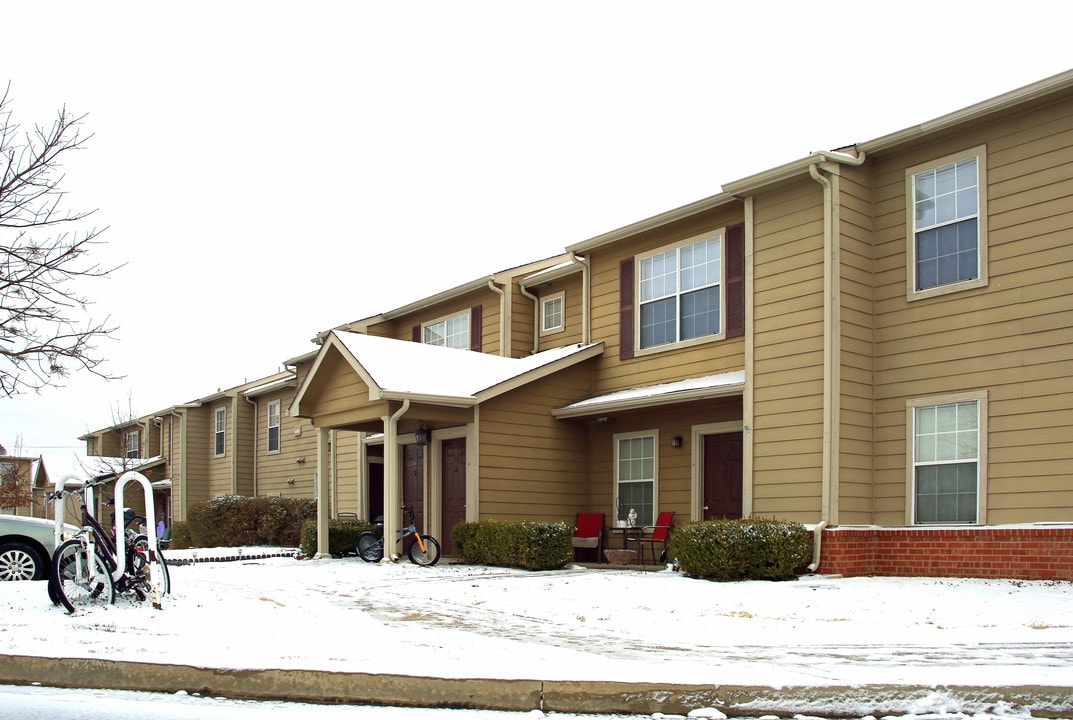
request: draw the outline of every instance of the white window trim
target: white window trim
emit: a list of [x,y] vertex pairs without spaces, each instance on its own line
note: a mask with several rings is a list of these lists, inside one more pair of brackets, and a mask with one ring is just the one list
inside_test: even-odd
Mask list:
[[[988,248],[987,169],[986,146],[982,145],[909,168],[905,171],[906,231],[906,251],[907,265],[906,269],[907,301],[914,301],[988,285]],[[915,195],[914,184],[916,175],[941,166],[977,157],[978,189],[978,255],[979,269],[978,278],[940,285],[921,290],[916,290],[916,239],[914,199]]]
[[988,424],[988,392],[983,390],[910,399],[906,401],[906,417],[905,421],[906,441],[906,476],[905,525],[911,527],[943,527],[934,523],[919,524],[915,522],[916,514],[915,469],[914,446],[915,439],[914,414],[915,408],[976,400],[978,405],[979,438],[978,443],[977,514],[976,523],[950,523],[954,526],[986,525],[987,512]]
[[[634,265],[634,356],[639,356],[680,349],[722,340],[726,338],[726,319],[727,304],[726,289],[727,255],[726,226],[706,232],[636,255]],[[642,260],[716,237],[720,238],[720,278],[719,282],[720,302],[720,331],[714,334],[657,345],[647,348],[641,348],[641,305]],[[675,322],[681,322],[679,317]]]
[[[282,450],[282,402],[279,400],[268,402],[266,416],[266,454],[279,454]],[[277,406],[276,419],[277,417],[277,440],[278,446],[274,451],[270,446],[271,430],[273,426],[271,423],[272,417],[272,405]]]
[[648,437],[654,437],[653,450],[653,523],[660,509],[659,496],[660,455],[659,451],[660,443],[660,434],[658,429],[644,430],[612,434],[613,449],[612,498],[612,504],[609,516],[614,524],[618,518],[619,474],[619,452],[621,440]]
[[[226,407],[214,408],[214,432],[213,437],[214,457],[222,457],[226,456],[226,437],[227,423],[226,418],[227,416]],[[216,437],[221,433],[220,426],[220,418],[221,412],[223,415],[223,444],[222,442],[223,451],[219,453],[216,452]]]
[[[565,302],[565,291],[563,291],[541,298],[540,309],[540,322],[541,326],[540,333],[541,336],[565,332],[566,307]],[[545,327],[546,314],[545,310],[546,304],[555,300],[559,300],[561,304],[559,325],[551,327]]]
[[[422,344],[430,344],[425,342],[425,332],[428,327],[442,322],[446,325],[447,321],[458,318],[465,318],[466,336],[467,341],[464,348],[451,348],[454,349],[463,349],[468,350],[472,344],[472,339],[471,335],[472,329],[472,314],[470,309],[465,311],[448,314],[421,324],[421,340]],[[442,347],[451,347],[449,344]]]

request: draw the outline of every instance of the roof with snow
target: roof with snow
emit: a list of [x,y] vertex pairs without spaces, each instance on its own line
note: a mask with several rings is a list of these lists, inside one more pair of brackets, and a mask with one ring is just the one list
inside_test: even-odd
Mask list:
[[408,398],[420,401],[456,406],[470,406],[600,354],[603,348],[602,343],[571,345],[548,350],[521,358],[512,358],[344,331],[332,331],[328,336],[309,375],[297,393],[294,404],[300,403],[325,357],[333,348],[340,353],[368,386],[370,400],[400,400]]
[[745,372],[741,370],[732,372],[691,378],[674,382],[638,387],[598,396],[574,403],[553,411],[553,416],[559,418],[584,417],[608,412],[634,409],[681,402],[714,398],[740,394],[744,390]]

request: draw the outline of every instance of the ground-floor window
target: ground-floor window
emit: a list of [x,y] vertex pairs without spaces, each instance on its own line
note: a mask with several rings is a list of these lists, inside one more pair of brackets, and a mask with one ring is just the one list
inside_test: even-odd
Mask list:
[[986,397],[944,398],[941,402],[926,399],[910,403],[913,518],[913,524],[974,524],[980,522],[984,445],[984,419],[986,415]]
[[637,433],[615,434],[615,473],[617,508],[617,520],[626,521],[630,516],[631,509],[635,514],[634,523],[639,526],[652,525],[654,522],[657,492],[657,435],[656,431],[645,431]]

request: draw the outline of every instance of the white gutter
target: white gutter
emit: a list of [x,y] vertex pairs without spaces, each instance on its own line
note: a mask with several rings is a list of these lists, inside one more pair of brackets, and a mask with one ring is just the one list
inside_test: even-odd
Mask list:
[[819,566],[820,562],[822,546],[822,533],[828,524],[826,520],[822,520],[816,526],[813,533],[813,557],[812,561],[807,567],[808,573],[815,573]]
[[258,475],[258,429],[259,411],[258,402],[243,393],[244,399],[253,406],[254,413],[253,428],[253,493],[254,497],[258,497],[258,486],[259,482]]

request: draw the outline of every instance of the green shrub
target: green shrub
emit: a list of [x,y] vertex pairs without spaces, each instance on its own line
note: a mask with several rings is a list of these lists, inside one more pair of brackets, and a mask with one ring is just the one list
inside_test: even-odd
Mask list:
[[170,540],[170,548],[179,549],[186,549],[192,547],[189,529],[185,521],[175,521],[172,526],[172,534]]
[[480,551],[480,545],[475,541],[480,523],[474,522],[462,522],[455,525],[451,532],[451,536],[455,557],[463,563],[473,565],[480,565],[485,564],[485,560]]
[[807,531],[801,524],[763,518],[708,521],[687,523],[674,528],[670,542],[681,571],[689,576],[717,580],[767,579],[774,580],[792,578],[797,570],[809,562],[812,551],[812,541]]
[[560,569],[573,560],[572,527],[563,522],[518,521],[510,522],[489,520],[476,523],[463,523],[456,526],[452,532],[455,556],[465,563],[539,570]]
[[[311,499],[267,497],[249,497],[231,495],[196,504],[190,507],[184,529],[188,534],[189,544],[184,547],[216,547],[265,546],[298,547],[301,541],[302,528],[306,520],[316,516],[316,501]],[[177,530],[173,529],[173,545]]]
[[[366,531],[374,531],[378,528],[371,523],[348,520],[331,519],[329,523],[328,553],[334,555],[355,552],[356,540],[360,533]],[[317,553],[317,522],[315,517],[306,521],[303,526],[300,549],[305,556],[311,557]]]

